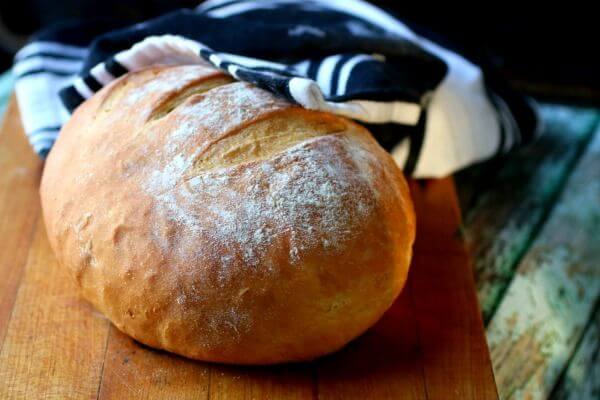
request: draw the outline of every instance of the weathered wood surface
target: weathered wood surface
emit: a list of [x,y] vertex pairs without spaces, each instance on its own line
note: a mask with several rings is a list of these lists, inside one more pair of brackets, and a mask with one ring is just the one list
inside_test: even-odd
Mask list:
[[490,323],[487,332],[496,379],[502,399],[544,399],[548,397],[576,346],[600,296],[600,247],[598,239],[600,235],[600,130],[598,130],[567,182],[557,202],[539,234],[518,267],[517,272]]
[[600,114],[597,110],[554,105],[542,105],[541,114],[544,124],[544,134],[536,143],[504,158],[473,167],[459,174],[456,178],[462,206],[465,211],[463,231],[469,244],[474,262],[480,304],[484,314],[484,321],[489,321],[513,276],[515,268],[536,236],[565,181],[590,139],[598,122]]
[[600,308],[597,308],[594,317],[590,322],[570,362],[568,367],[559,381],[551,397],[554,400],[596,400],[600,398]]
[[[9,245],[0,251],[0,266],[9,278],[9,283],[0,280],[0,297],[3,307],[0,343],[0,399],[25,398],[168,398],[172,399],[205,398],[379,399],[384,398],[427,399],[493,399],[497,396],[471,269],[464,244],[457,234],[461,218],[452,179],[429,182],[425,185],[412,184],[419,222],[417,242],[413,266],[406,289],[389,311],[371,330],[338,353],[312,363],[264,368],[233,367],[196,362],[142,346],[116,331],[106,319],[80,298],[72,281],[57,264],[50,250],[39,214],[37,189],[41,164],[26,145],[18,119],[18,113],[13,101],[9,108],[3,130],[0,134],[0,162],[7,167],[0,170],[2,200],[0,204],[1,232]],[[14,174],[16,165],[26,168]]]

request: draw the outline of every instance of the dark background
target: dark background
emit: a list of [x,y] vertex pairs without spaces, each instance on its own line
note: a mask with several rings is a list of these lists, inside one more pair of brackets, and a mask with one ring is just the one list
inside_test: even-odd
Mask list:
[[[518,89],[540,98],[600,105],[600,58],[597,54],[600,47],[600,20],[591,9],[582,8],[575,4],[563,4],[554,7],[549,1],[542,7],[527,7],[497,2],[461,7],[454,3],[448,6],[425,2],[410,3],[390,0],[372,2],[389,10],[413,26],[420,26],[461,47],[463,53],[484,60],[494,66]],[[10,68],[13,54],[27,39],[30,34],[43,27],[58,21],[73,18],[91,18],[101,16],[114,16],[139,21],[178,7],[194,7],[198,1],[180,0],[11,0],[0,0],[0,71]]]

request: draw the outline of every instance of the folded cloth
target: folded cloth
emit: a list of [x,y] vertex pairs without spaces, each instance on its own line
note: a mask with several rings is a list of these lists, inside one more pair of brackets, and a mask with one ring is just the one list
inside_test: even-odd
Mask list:
[[509,90],[494,76],[458,54],[413,31],[405,24],[381,9],[361,0],[208,0],[194,10],[179,10],[133,26],[120,27],[118,21],[101,21],[64,24],[40,33],[15,56],[16,92],[25,130],[35,151],[43,158],[49,152],[62,126],[76,107],[104,86],[126,73],[158,64],[211,64],[238,80],[250,82],[305,108],[335,113],[357,120],[366,125],[407,174],[417,177],[437,177],[446,175],[473,163],[508,151],[518,145],[530,141],[536,136],[537,120],[534,109],[526,99]]

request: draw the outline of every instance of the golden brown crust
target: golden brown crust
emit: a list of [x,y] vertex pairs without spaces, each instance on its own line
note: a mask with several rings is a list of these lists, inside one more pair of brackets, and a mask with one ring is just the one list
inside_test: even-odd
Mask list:
[[107,87],[79,107],[65,127],[48,158],[41,186],[42,205],[49,238],[60,264],[71,270],[86,297],[120,329],[143,343],[197,359],[229,363],[264,364],[311,359],[336,350],[370,327],[394,301],[405,282],[415,230],[414,215],[405,179],[392,160],[364,128],[346,119],[297,107],[244,83],[229,83],[227,76],[206,67],[157,67],[127,75]]

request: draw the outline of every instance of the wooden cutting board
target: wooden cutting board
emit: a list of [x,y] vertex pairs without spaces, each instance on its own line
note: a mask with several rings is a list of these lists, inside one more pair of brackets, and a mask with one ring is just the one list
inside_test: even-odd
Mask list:
[[418,217],[418,231],[414,258],[407,286],[393,306],[373,328],[338,353],[310,363],[269,367],[238,367],[196,362],[140,345],[119,332],[99,313],[79,297],[73,282],[57,264],[48,244],[42,221],[37,190],[43,165],[29,148],[19,120],[18,109],[13,98],[7,111],[0,134],[0,398],[62,398],[265,399],[495,399],[497,394],[469,261],[461,236],[459,208],[452,179],[410,183]]

